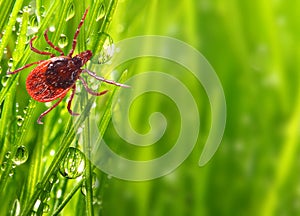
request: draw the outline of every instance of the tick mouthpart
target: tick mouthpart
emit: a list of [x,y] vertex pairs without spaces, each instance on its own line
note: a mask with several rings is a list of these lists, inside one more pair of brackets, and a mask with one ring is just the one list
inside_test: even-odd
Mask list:
[[79,56],[84,60],[86,60],[84,63],[88,61],[90,58],[91,60],[92,55],[92,51],[91,50],[87,50],[83,52],[82,52],[79,54],[77,55]]

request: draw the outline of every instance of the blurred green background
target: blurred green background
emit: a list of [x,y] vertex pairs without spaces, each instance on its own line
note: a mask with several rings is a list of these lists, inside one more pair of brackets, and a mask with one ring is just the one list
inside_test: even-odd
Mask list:
[[[204,55],[215,70],[223,86],[227,104],[227,125],[221,145],[211,161],[203,167],[198,166],[199,157],[210,128],[210,109],[209,102],[203,89],[195,84],[189,88],[198,99],[199,113],[201,117],[201,129],[199,133],[199,140],[193,152],[182,165],[169,175],[154,180],[142,182],[131,182],[108,177],[105,182],[105,186],[101,193],[101,208],[99,215],[179,215],[300,215],[300,189],[298,169],[300,165],[298,141],[300,113],[299,82],[300,36],[300,1],[266,0],[199,0],[173,1],[119,0],[108,32],[116,42],[137,35],[163,35],[177,38],[191,45]],[[167,99],[155,95],[147,95],[133,111],[133,121],[137,131],[142,132],[149,130],[147,120],[152,111],[162,111],[172,123],[169,129],[178,131],[178,113],[171,102],[161,103]],[[141,160],[161,155],[171,148],[176,133],[168,133],[151,151],[150,156],[146,148],[140,149],[121,143],[110,123],[105,135],[107,140],[115,140],[114,150],[125,156]],[[150,59],[129,64],[128,71],[129,77],[142,71],[167,68],[186,84],[195,82],[193,77],[181,77],[177,72],[181,70],[174,66],[170,68],[169,64]],[[72,202],[63,210],[63,215],[76,215]],[[8,59],[3,58],[1,64],[5,69]],[[24,92],[20,96],[25,95],[24,83],[20,85]],[[87,5],[93,6],[94,2],[87,1]],[[154,106],[142,105],[146,101]],[[34,2],[24,1],[23,6]],[[33,125],[31,130],[36,131],[37,126]],[[13,37],[8,46],[15,42]],[[64,33],[70,37],[73,33]],[[82,16],[76,14],[77,20]]]

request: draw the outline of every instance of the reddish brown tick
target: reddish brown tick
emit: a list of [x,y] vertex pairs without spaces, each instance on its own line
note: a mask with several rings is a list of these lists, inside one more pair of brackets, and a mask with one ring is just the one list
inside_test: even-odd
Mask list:
[[48,28],[44,33],[45,40],[50,46],[61,54],[61,56],[56,57],[53,53],[41,51],[33,47],[33,42],[38,36],[33,37],[30,41],[30,47],[32,51],[42,55],[49,55],[51,58],[47,60],[42,60],[28,64],[12,72],[8,72],[7,74],[15,74],[26,68],[36,64],[39,65],[31,71],[26,80],[26,88],[30,96],[35,100],[41,102],[48,102],[57,99],[59,100],[51,107],[40,115],[37,121],[38,124],[43,124],[41,119],[59,104],[70,90],[72,90],[68,103],[67,108],[71,115],[79,115],[78,113],[74,113],[71,109],[72,100],[75,94],[76,86],[76,82],[79,78],[87,92],[95,96],[99,96],[104,94],[108,91],[106,90],[99,92],[95,92],[90,89],[84,79],[80,75],[85,72],[96,79],[114,85],[124,87],[129,87],[126,85],[118,83],[111,80],[107,80],[102,77],[97,76],[94,72],[81,68],[92,56],[92,52],[89,50],[82,52],[72,58],[76,45],[78,35],[88,12],[87,8],[78,26],[73,39],[72,48],[67,56],[66,56],[62,50],[51,42],[48,37]]

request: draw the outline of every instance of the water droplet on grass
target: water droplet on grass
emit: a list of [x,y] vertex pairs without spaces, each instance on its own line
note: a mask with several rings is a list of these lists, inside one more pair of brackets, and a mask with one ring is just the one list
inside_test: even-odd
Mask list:
[[[19,23],[23,22],[22,21],[22,18],[23,12],[21,9],[18,13],[16,21]],[[24,9],[25,11],[25,6]]]
[[20,115],[19,115],[15,117],[18,119],[17,120],[17,124],[18,126],[22,126],[23,122],[24,122],[24,118]]
[[46,10],[44,6],[41,6],[39,10],[40,14],[40,16],[44,17],[45,16],[45,12]]
[[9,173],[8,175],[9,177],[13,177],[13,176],[15,173],[15,169],[12,168]]
[[30,18],[30,26],[31,30],[35,33],[38,32],[39,26],[37,17],[34,15]]
[[58,43],[59,47],[62,48],[66,47],[68,44],[68,37],[66,35],[62,34],[61,33]]
[[85,157],[83,153],[81,151],[76,148],[70,147],[67,152],[66,155],[60,164],[59,169],[60,172],[63,177],[71,179],[74,179],[82,175],[85,169]]
[[20,165],[26,162],[28,158],[29,155],[28,152],[27,148],[24,146],[19,146],[14,157],[13,156],[12,160],[16,165]]
[[2,77],[1,82],[2,86],[5,87],[7,85],[8,81],[11,76],[12,75],[6,75]]
[[50,26],[49,29],[50,32],[54,32],[56,28],[54,27],[56,26]]
[[[99,179],[97,177],[96,173],[93,173],[92,176],[92,189],[98,188],[100,185]],[[86,183],[84,180],[83,183],[81,187],[81,192],[85,197],[86,195]]]
[[13,58],[10,58],[8,62],[8,66],[11,67],[13,66]]
[[10,213],[11,216],[19,216],[20,214],[21,208],[20,203],[21,202],[17,199],[16,198],[14,202],[11,210]]
[[4,171],[6,170],[7,166],[7,162],[5,160],[1,165],[1,170]]
[[109,61],[112,57],[114,53],[115,47],[114,43],[113,45],[113,40],[111,36],[109,34],[105,33],[99,33],[101,34],[100,39],[104,41],[99,53],[96,53],[92,59],[91,58],[92,63],[97,64],[103,64]]
[[104,4],[101,4],[100,9],[99,7],[96,19],[97,22],[102,19],[105,15],[105,8]]
[[67,21],[73,18],[75,14],[75,6],[73,2],[72,2],[69,7],[68,10],[67,15],[65,20]]
[[10,159],[11,155],[11,152],[9,151],[7,151],[5,155],[6,160],[7,159]]

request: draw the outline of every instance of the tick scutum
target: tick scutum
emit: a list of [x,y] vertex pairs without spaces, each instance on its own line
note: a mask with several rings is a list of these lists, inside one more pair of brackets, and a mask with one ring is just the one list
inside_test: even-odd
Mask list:
[[82,70],[80,69],[81,65],[79,65],[70,58],[68,57],[60,57],[58,58],[54,58],[52,62],[49,65],[45,73],[46,83],[50,86],[56,88],[68,89],[69,88],[75,83]]

